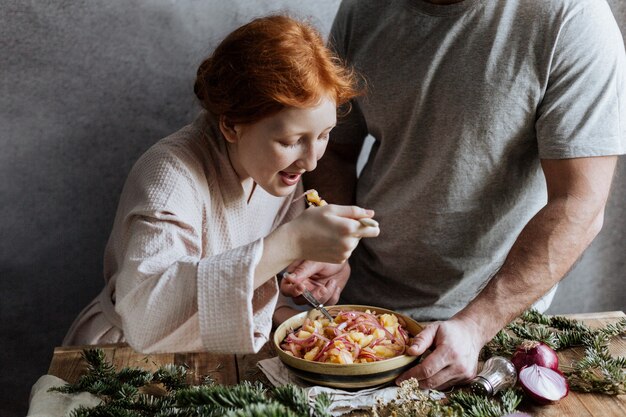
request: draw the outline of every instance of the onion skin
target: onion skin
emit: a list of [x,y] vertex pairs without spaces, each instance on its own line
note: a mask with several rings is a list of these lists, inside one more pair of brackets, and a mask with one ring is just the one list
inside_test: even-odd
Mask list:
[[[556,402],[568,395],[569,391],[569,385],[567,379],[560,371],[540,366],[535,364],[524,368],[519,372],[518,380],[524,391],[533,401],[540,405],[544,405]],[[552,392],[541,392],[542,389],[550,389]],[[541,387],[540,382],[543,384]]]
[[525,340],[517,349],[511,359],[518,373],[526,366],[536,365],[556,370],[558,370],[558,358],[554,350],[542,342]]

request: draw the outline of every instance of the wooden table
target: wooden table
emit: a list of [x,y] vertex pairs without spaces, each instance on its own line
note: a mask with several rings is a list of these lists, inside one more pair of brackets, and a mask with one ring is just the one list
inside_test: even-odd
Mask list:
[[[199,383],[207,374],[220,384],[233,385],[245,380],[253,381],[263,376],[255,365],[259,360],[275,356],[269,343],[259,353],[252,355],[242,355],[197,353],[157,354],[146,355],[135,352],[125,344],[97,346],[103,349],[108,359],[119,369],[125,366],[138,367],[154,371],[165,363],[186,364],[192,372],[190,382]],[[626,395],[613,396],[570,392],[568,396],[556,404],[540,407],[524,403],[520,409],[534,416],[541,417],[574,416],[579,417],[626,417]],[[86,370],[86,365],[81,359],[81,354],[84,347],[56,347],[48,373],[74,383]],[[626,316],[622,311],[597,313],[565,315],[568,317],[581,320],[592,327],[599,327]],[[612,338],[610,352],[615,355],[626,356],[626,341],[622,338]],[[559,352],[560,363],[565,365],[583,353],[575,349]]]

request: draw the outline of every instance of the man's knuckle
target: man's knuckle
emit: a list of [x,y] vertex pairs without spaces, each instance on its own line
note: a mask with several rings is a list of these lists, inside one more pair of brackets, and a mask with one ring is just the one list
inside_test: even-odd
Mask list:
[[452,349],[447,349],[446,354],[447,357],[449,361],[454,362],[458,362],[459,358],[459,354],[456,350]]
[[429,378],[433,376],[434,374],[434,370],[431,366],[427,365],[422,367],[423,375],[427,378]]

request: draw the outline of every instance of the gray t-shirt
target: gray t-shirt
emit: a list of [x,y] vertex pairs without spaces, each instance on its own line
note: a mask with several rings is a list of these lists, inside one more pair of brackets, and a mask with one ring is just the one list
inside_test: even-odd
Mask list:
[[550,1],[468,0],[444,7],[417,0],[351,0],[342,2],[329,39],[340,55],[368,79],[368,95],[358,99],[348,120],[336,127],[331,140],[359,144],[369,132],[376,140],[357,185],[357,205],[374,209],[382,231],[377,239],[364,239],[351,258],[352,276],[341,301],[399,309],[419,319],[446,319],[464,307],[498,270],[522,228],[547,203],[545,182],[539,160],[622,154],[626,149],[626,114],[623,39],[605,0],[554,0]]

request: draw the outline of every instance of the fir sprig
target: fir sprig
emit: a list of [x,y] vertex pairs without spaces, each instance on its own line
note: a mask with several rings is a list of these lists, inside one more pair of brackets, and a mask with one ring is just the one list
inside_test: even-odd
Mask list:
[[116,372],[114,366],[107,361],[103,350],[99,349],[87,349],[82,352],[82,356],[88,365],[88,371],[86,375],[81,376],[76,384],[70,384],[60,387],[54,387],[50,390],[66,393],[87,392],[100,396],[109,396],[115,400],[125,401],[137,395],[137,388],[146,384],[152,380],[152,373],[138,369],[123,368],[120,372]]
[[552,331],[547,326],[539,324],[532,326],[528,326],[518,323],[511,323],[507,328],[514,332],[519,337],[525,340],[534,340],[542,342],[553,349],[557,349],[560,347],[558,339],[554,331]]
[[330,411],[329,411],[332,404],[332,395],[325,393],[321,393],[315,397],[315,401],[313,405],[313,412],[314,416],[319,417],[331,417]]
[[[234,386],[225,386],[212,383],[210,379],[205,379],[205,383],[195,386],[187,383],[188,368],[170,364],[163,366],[153,373],[136,368],[124,368],[117,372],[111,363],[107,362],[104,353],[101,349],[89,349],[83,351],[83,359],[87,361],[89,371],[78,379],[77,383],[53,388],[49,390],[67,393],[87,391],[102,398],[102,404],[89,408],[81,406],[71,412],[70,417],[227,417],[330,417],[329,409],[333,399],[327,395],[319,395],[311,407],[307,397],[301,388],[291,385],[269,389],[259,382],[254,383],[244,382]],[[140,389],[155,384],[161,384],[165,389],[165,393],[161,395],[146,394]]]
[[626,318],[622,318],[621,320],[616,323],[612,323],[608,324],[603,328],[598,330],[605,334],[609,337],[612,337],[620,335],[624,335],[626,332]]
[[499,417],[514,412],[522,400],[522,395],[520,391],[513,389],[507,389],[493,397],[488,397],[465,391],[457,391],[449,396],[449,405],[458,404],[463,410],[463,417]]
[[307,397],[304,391],[292,385],[286,385],[284,386],[276,387],[273,391],[273,397],[278,401],[283,404],[289,405],[291,409],[302,415],[307,415],[309,408]]
[[493,356],[503,356],[508,357],[512,356],[516,349],[522,341],[520,338],[513,336],[504,330],[500,330],[496,335],[483,349],[480,356],[484,359]]
[[204,405],[217,408],[226,409],[231,409],[242,408],[249,404],[258,403],[262,403],[267,401],[266,390],[260,383],[252,383],[245,381],[240,384],[235,386],[214,385],[208,386],[197,386],[178,390],[175,395],[178,404],[182,406],[199,406]]
[[162,383],[168,391],[172,391],[187,386],[186,380],[188,372],[187,367],[173,364],[166,364],[158,369],[153,376],[153,381]]

